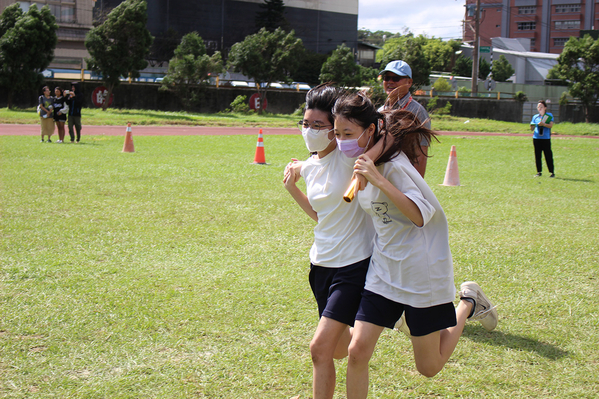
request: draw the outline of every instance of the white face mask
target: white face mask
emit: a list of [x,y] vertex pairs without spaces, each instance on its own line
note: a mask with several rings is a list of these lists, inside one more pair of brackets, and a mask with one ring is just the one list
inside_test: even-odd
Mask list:
[[328,139],[329,132],[333,129],[325,130],[317,130],[309,127],[307,128],[302,128],[302,135],[305,141],[307,147],[310,152],[315,152],[322,151],[326,149],[333,139]]

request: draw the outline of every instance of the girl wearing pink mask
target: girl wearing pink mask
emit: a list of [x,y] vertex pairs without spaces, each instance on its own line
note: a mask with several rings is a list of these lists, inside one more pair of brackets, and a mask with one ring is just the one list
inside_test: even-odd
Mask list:
[[[428,377],[436,375],[445,365],[457,344],[467,320],[479,320],[486,330],[493,330],[497,323],[497,312],[476,283],[467,281],[461,285],[460,298],[457,308],[453,304],[456,292],[454,284],[452,260],[449,246],[447,221],[440,203],[413,165],[423,136],[429,142],[436,135],[420,123],[411,112],[404,110],[390,110],[379,114],[369,99],[361,93],[344,96],[338,99],[333,109],[335,120],[335,132],[339,146],[354,155],[366,151],[379,141],[386,142],[375,164],[367,154],[359,155],[354,167],[354,172],[365,177],[369,182],[357,198],[361,207],[372,219],[375,228],[374,247],[348,352],[347,399],[367,398],[369,381],[369,363],[380,335],[385,328],[394,328],[404,313],[406,325],[402,331],[409,334],[412,342],[416,367],[420,373]],[[354,140],[347,147],[343,141]]]

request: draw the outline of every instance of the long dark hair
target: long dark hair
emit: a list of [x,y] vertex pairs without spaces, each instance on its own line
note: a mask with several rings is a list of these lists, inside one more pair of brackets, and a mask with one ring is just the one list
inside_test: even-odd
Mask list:
[[318,110],[327,113],[329,121],[333,126],[334,120],[332,112],[333,107],[336,101],[342,93],[341,89],[334,87],[329,83],[325,83],[311,89],[306,96],[306,110],[311,109]]
[[[357,93],[344,95],[337,100],[332,112],[335,117],[343,117],[357,124],[365,129],[374,123],[375,131],[372,142],[376,143],[382,138],[384,149],[375,161],[376,166],[386,162],[397,156],[400,152],[404,152],[410,161],[414,164],[421,153],[421,143],[424,139],[429,143],[436,137],[435,133],[425,127],[423,123],[412,113],[406,110],[396,109],[389,110],[379,113],[370,99],[363,91]],[[392,140],[392,144],[388,147],[387,140]]]

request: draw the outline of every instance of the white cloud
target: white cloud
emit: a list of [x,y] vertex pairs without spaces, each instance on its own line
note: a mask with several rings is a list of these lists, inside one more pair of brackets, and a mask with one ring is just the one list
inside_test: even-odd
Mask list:
[[381,30],[395,33],[403,32],[405,28],[416,35],[420,34],[448,39],[460,39],[462,35],[462,21],[464,17],[464,0],[422,0],[418,2],[411,0],[359,0],[358,29],[364,28],[373,31]]

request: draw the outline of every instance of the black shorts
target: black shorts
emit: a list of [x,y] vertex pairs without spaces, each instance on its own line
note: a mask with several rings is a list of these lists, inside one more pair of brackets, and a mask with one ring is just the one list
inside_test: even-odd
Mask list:
[[395,302],[382,296],[367,290],[363,290],[362,299],[356,316],[356,320],[368,322],[383,327],[393,328],[405,310],[406,322],[410,330],[411,336],[424,336],[436,331],[451,327],[456,326],[457,322],[455,310],[453,303],[448,303],[425,308],[417,308]]
[[324,316],[350,326],[354,325],[355,316],[359,306],[368,268],[370,262],[370,258],[368,258],[353,264],[339,268],[333,268],[311,265],[309,277],[309,282],[318,305],[319,315],[320,317]]

